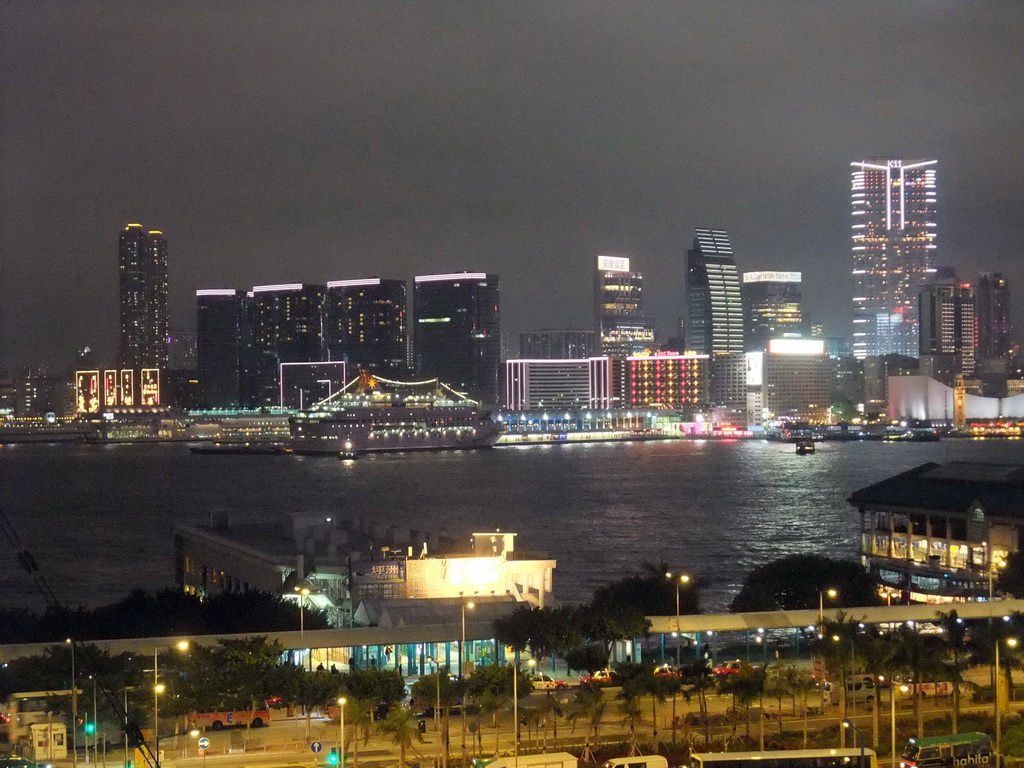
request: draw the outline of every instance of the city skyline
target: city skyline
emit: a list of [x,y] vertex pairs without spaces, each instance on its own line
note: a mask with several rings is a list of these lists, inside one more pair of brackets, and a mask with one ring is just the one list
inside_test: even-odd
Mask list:
[[[9,3],[2,8],[3,131],[0,242],[6,277],[0,309],[0,366],[66,361],[85,344],[112,361],[117,341],[116,293],[110,232],[140,219],[168,233],[172,329],[193,326],[195,288],[479,269],[503,277],[503,329],[509,335],[541,327],[589,327],[588,266],[596,253],[627,255],[647,280],[646,301],[664,337],[683,311],[684,259],[692,228],[708,222],[729,230],[743,270],[802,271],[806,314],[831,334],[850,333],[852,283],[849,274],[848,163],[875,155],[937,158],[941,164],[938,261],[969,275],[1001,271],[1013,286],[1022,282],[1019,253],[1024,177],[1012,141],[1024,114],[1024,99],[1013,86],[1024,70],[1015,34],[1024,27],[1024,8],[986,3],[908,2],[856,2],[838,8],[794,1],[747,7],[724,2],[626,9],[614,4],[477,8],[469,15],[437,2],[402,10],[376,4],[316,5],[300,15],[255,2],[244,19],[216,2],[184,15],[173,5],[147,7],[113,3],[83,14],[71,3]],[[901,88],[881,87],[898,70]],[[117,34],[127,21],[137,33]]]

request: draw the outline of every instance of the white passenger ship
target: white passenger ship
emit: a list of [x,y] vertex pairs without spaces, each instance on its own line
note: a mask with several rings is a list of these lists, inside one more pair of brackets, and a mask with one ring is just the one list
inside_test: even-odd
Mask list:
[[291,449],[296,454],[324,454],[353,455],[366,452],[469,449],[492,447],[501,435],[501,426],[478,404],[436,379],[417,382],[399,382],[373,376],[364,371],[337,393],[290,419]]

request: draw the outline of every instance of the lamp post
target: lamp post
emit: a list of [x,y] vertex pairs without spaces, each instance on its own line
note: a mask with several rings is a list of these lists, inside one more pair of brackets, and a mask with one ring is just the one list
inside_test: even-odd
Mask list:
[[[996,747],[997,765],[1002,756],[1001,749],[1001,710],[1000,697],[1003,675],[1000,666],[1000,643],[997,638],[995,645],[995,655],[996,681],[994,701],[995,717]],[[1015,648],[1018,644],[1018,640],[1012,637],[1006,639],[1006,643],[1009,648]]]
[[859,768],[866,768],[865,759],[864,734],[857,728],[849,718],[845,718],[842,722],[843,727],[852,730],[854,734],[855,742],[859,747],[860,752],[858,764]]
[[[297,586],[293,589],[299,594],[300,620],[300,642],[304,651],[308,651],[305,646],[304,633],[304,607],[305,599],[313,592],[309,586]],[[310,656],[309,663],[311,669],[311,654],[306,654]]]
[[[159,682],[159,670],[158,665],[159,651],[159,647],[154,647],[153,656],[154,660],[153,669],[153,739],[155,748],[154,761],[154,768],[160,768],[159,741],[159,731],[158,698],[159,694],[164,692],[165,686]],[[181,640],[176,643],[174,647],[176,650],[185,651],[189,649],[189,642],[185,640]]]
[[77,767],[77,695],[75,655],[75,645],[72,638],[66,638],[65,643],[70,645],[71,651],[71,680],[72,726],[72,765]]
[[[896,752],[896,745],[897,741],[896,732],[896,694],[897,690],[894,681],[890,681],[890,704],[891,726],[891,757],[893,768],[895,768],[897,759]],[[899,691],[905,693],[909,691],[909,687],[904,684],[899,686]],[[879,676],[878,680],[880,683],[884,681],[884,676]]]
[[835,599],[838,595],[838,591],[832,587],[828,589],[819,591],[819,636],[820,638],[824,631],[824,596],[827,594],[830,599]]
[[[513,672],[513,697],[514,719],[514,755],[513,768],[518,768],[519,732],[518,699],[518,680],[519,664],[517,658]],[[535,659],[531,658],[527,662],[528,667],[532,669],[536,663]]]
[[676,579],[671,572],[667,572],[665,577],[673,580],[675,584],[676,612],[676,667],[679,668],[681,662],[680,657],[681,632],[680,601],[680,585],[689,583],[690,579],[689,575],[685,574],[680,574]]
[[[461,604],[461,639],[459,649],[459,679],[463,680],[463,658],[465,654],[466,630],[466,608],[471,610],[476,606],[472,601],[468,602],[464,601]],[[464,700],[461,709],[461,737],[463,757],[463,764],[466,764],[466,706]]]
[[337,701],[339,705],[339,762],[340,768],[344,768],[345,762],[345,741],[344,736],[345,724],[345,705],[347,701],[345,697],[339,697]]

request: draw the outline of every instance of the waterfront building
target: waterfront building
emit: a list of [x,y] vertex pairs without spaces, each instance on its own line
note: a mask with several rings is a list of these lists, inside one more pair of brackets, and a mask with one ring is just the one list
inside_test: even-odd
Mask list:
[[126,226],[119,235],[119,302],[120,332],[118,365],[125,368],[153,368],[166,369],[168,365],[168,287],[167,242],[161,231],[148,231],[136,222]]
[[913,160],[886,157],[852,162],[852,207],[853,273],[855,282],[853,343],[854,355],[859,358],[892,354],[917,358],[919,345],[917,296],[935,267],[936,231],[936,160]]
[[327,283],[326,310],[326,341],[332,361],[344,360],[352,372],[365,369],[384,377],[403,377],[407,372],[407,287],[406,280],[373,278],[332,281]]
[[607,408],[612,406],[611,367],[608,357],[581,359],[523,359],[506,361],[505,409],[513,410],[524,410],[550,408]]
[[650,355],[635,356],[612,360],[613,379],[617,405],[622,408],[652,408],[696,411],[709,405],[709,355],[658,353]]
[[525,359],[586,359],[594,355],[595,332],[588,330],[560,329],[550,330],[545,329],[521,333],[519,337],[519,357]]
[[252,289],[253,387],[255,405],[262,407],[278,405],[280,397],[279,371],[281,363],[306,362],[320,362],[327,359],[323,329],[325,286],[293,283],[257,286]]
[[[917,419],[953,425],[955,417],[956,389],[928,375],[906,375],[888,379],[888,415],[890,419]],[[980,420],[1024,419],[1024,395],[1016,394],[1016,388],[1006,397],[987,396],[973,392],[964,394],[964,416],[967,421]]]
[[196,341],[196,363],[199,382],[199,400],[202,408],[231,410],[255,406],[255,398],[249,386],[253,370],[253,349],[251,315],[251,299],[244,291],[233,289],[201,289],[196,291],[197,324]]
[[978,329],[978,360],[1004,359],[1010,356],[1012,347],[1010,319],[1010,306],[1009,287],[1006,279],[1000,272],[986,272],[980,274],[976,289],[976,309]]
[[489,404],[497,404],[501,345],[499,287],[498,275],[462,272],[458,273],[416,276],[414,280],[414,303],[416,372],[420,378],[436,378],[474,399]]
[[850,401],[857,409],[863,412],[865,401],[864,362],[850,355],[835,360],[835,397]]
[[161,370],[157,368],[136,369],[80,370],[75,372],[74,389],[75,412],[81,415],[97,415],[102,413],[137,412],[159,410],[162,404]]
[[767,352],[746,352],[747,426],[766,426],[787,422],[829,423],[835,376],[831,361],[825,354],[823,341],[815,339],[777,339],[769,342]]
[[878,579],[881,595],[903,602],[932,603],[989,599],[998,564],[1017,551],[1024,538],[1024,467],[1019,465],[954,462],[944,465],[928,463],[853,492],[849,500],[860,516],[861,555],[873,575]]
[[609,357],[624,357],[639,353],[653,345],[655,334],[654,319],[643,314],[643,277],[639,272],[631,271],[629,257],[597,256],[594,289],[595,330],[598,353]]
[[936,356],[948,358],[954,376],[960,374],[972,378],[976,371],[976,349],[977,345],[974,292],[970,285],[950,281],[937,284],[929,283],[922,288],[919,297],[919,325],[920,333],[919,356]]
[[920,362],[915,358],[899,355],[885,355],[865,358],[863,362],[864,412],[869,415],[885,415],[889,409],[889,384],[892,377],[917,375]]
[[686,253],[686,288],[688,308],[685,336],[688,350],[701,354],[715,355],[744,352],[744,313],[740,280],[728,234],[723,230],[697,228],[692,248]]
[[758,271],[754,272],[744,272],[742,276],[742,290],[744,310],[746,351],[764,351],[770,339],[802,336],[804,324],[801,299],[801,272]]

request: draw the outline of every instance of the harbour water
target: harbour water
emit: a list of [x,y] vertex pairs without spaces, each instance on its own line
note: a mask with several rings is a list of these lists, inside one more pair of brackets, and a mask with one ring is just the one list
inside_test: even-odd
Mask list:
[[[858,519],[846,500],[852,490],[924,462],[962,460],[1024,463],[1024,441],[943,440],[937,443],[821,443],[814,455],[798,456],[791,444],[751,441],[673,441],[494,448],[490,450],[368,456],[353,462],[291,456],[196,456],[183,444],[87,445],[10,445],[0,448],[0,504],[60,600],[71,605],[96,605],[120,599],[133,588],[154,589],[171,586],[173,576],[172,529],[178,523],[208,521],[211,511],[228,510],[233,521],[264,519],[291,512],[367,518],[460,535],[495,527],[519,533],[517,548],[547,553],[557,559],[556,595],[567,602],[587,599],[595,586],[660,560],[703,581],[705,609],[723,610],[750,569],[784,554],[804,551],[855,557]],[[0,542],[0,607],[42,609],[45,605],[5,540]]]

